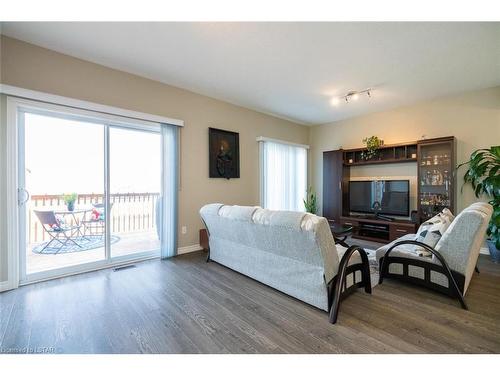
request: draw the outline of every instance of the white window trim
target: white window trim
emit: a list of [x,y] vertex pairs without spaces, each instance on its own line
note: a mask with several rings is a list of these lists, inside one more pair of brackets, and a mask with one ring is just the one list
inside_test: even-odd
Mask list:
[[20,98],[29,99],[52,104],[56,104],[74,108],[80,110],[86,110],[96,112],[102,115],[114,115],[128,118],[133,120],[146,121],[157,123],[162,123],[184,127],[184,121],[177,119],[151,114],[110,106],[100,104],[92,102],[71,98],[61,96],[33,90],[26,89],[10,85],[0,84],[0,94],[4,94]]

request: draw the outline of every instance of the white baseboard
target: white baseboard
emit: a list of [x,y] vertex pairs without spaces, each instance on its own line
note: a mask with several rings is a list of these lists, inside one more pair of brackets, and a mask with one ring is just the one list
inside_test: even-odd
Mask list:
[[0,292],[1,292],[11,289],[10,287],[10,283],[7,281],[1,281],[0,284]]
[[481,247],[480,252],[480,254],[489,255],[489,249],[486,247]]
[[185,254],[188,253],[202,250],[203,248],[198,244],[193,244],[195,245],[191,245],[183,247],[178,248],[177,255]]

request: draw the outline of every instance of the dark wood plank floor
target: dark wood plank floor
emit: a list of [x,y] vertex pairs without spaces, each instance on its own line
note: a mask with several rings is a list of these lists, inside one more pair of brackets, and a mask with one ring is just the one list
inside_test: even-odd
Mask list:
[[474,276],[466,299],[471,311],[463,311],[457,302],[433,292],[388,280],[375,288],[371,296],[359,290],[343,302],[337,325],[328,324],[327,314],[213,262],[205,264],[205,253],[199,252],[181,256],[165,261],[140,262],[137,267],[116,272],[104,270],[31,285],[0,294],[0,347],[2,352],[27,351],[65,353],[500,353],[500,266],[490,262],[488,257],[482,255],[479,264],[482,273]]

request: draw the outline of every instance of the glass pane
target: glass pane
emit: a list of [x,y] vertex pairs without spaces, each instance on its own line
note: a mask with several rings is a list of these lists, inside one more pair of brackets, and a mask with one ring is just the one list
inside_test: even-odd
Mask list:
[[425,220],[433,216],[446,207],[450,207],[450,202],[452,191],[451,183],[453,170],[451,154],[451,143],[443,143],[439,144],[425,145],[421,146],[419,165],[420,169],[420,190],[421,218]]
[[161,183],[161,135],[158,133],[111,127],[110,132],[110,196],[111,256],[116,257],[152,251],[160,249],[159,230],[159,214]]
[[[88,225],[95,205],[102,203],[104,190],[104,125],[26,113],[25,118],[25,175],[26,189],[30,194],[30,198],[26,205],[26,274],[97,261],[105,258],[104,243],[104,236],[90,236]],[[104,223],[100,223],[100,233],[104,233]]]

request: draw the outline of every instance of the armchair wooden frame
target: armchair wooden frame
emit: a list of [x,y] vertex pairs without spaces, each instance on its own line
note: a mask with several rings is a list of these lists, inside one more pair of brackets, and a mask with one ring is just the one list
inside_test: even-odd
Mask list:
[[[463,295],[465,282],[465,276],[455,271],[451,270],[443,256],[436,250],[427,244],[412,240],[403,240],[396,243],[388,249],[384,256],[380,260],[380,269],[379,284],[382,284],[384,278],[392,278],[405,281],[437,291],[458,299],[463,309],[469,310]],[[405,244],[417,245],[431,252],[440,263],[440,264],[417,259],[404,257],[390,256],[390,253],[397,247]],[[431,271],[439,273],[445,276],[448,280],[448,287],[433,282],[431,278]],[[421,267],[424,271],[424,279],[412,276],[408,273],[409,266]],[[400,264],[404,270],[402,274],[390,272],[389,268],[390,264]]]

